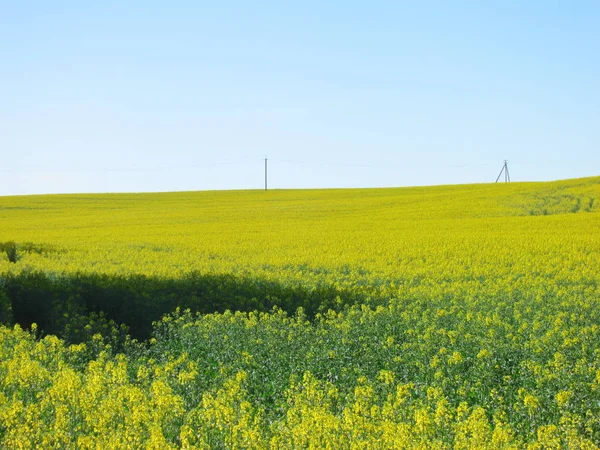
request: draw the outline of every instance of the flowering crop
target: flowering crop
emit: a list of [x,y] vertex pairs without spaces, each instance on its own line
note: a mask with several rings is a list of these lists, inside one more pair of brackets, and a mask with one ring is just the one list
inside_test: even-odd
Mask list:
[[[558,182],[395,189],[0,197],[0,321],[21,323],[0,328],[0,446],[6,448],[294,448],[373,449],[402,448],[509,449],[598,448],[600,441],[600,254],[599,177]],[[122,336],[113,320],[140,331],[154,319],[150,339],[142,343]],[[25,320],[42,311],[49,316],[37,326]],[[44,335],[43,327],[63,336]]]

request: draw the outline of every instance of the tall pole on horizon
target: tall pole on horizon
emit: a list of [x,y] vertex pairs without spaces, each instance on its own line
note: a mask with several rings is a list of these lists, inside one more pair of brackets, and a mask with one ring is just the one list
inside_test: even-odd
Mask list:
[[504,181],[506,182],[510,182],[510,177],[507,163],[509,162],[506,160],[504,160],[504,164],[496,180],[496,184],[498,182],[504,172]]
[[266,156],[265,155],[264,164],[265,164],[264,166],[265,184],[265,191],[269,190],[268,189],[268,182],[267,173],[268,175],[267,162],[268,160]]

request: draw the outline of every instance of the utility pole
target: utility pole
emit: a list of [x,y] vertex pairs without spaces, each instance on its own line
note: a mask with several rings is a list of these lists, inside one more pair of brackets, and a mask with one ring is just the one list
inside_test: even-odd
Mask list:
[[504,164],[501,171],[496,180],[496,184],[498,182],[504,172],[504,181],[507,182],[511,182],[510,177],[507,162],[509,161],[505,160],[504,159]]
[[268,189],[268,185],[267,180],[268,180],[267,176],[268,172],[267,167],[267,162],[268,160],[266,156],[265,157],[264,162],[265,166],[264,166],[265,184],[265,191],[269,190]]

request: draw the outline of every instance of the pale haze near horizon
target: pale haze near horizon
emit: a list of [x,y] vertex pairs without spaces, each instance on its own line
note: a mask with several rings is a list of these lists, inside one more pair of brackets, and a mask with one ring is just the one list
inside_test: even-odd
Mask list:
[[372,187],[494,182],[506,158],[513,181],[538,181],[600,175],[600,3],[591,1],[555,2],[536,1],[524,2],[297,2],[290,6],[277,2],[126,2],[24,1],[2,3],[0,22],[0,195],[91,192],[125,192],[263,188],[265,155],[269,158],[269,188]]

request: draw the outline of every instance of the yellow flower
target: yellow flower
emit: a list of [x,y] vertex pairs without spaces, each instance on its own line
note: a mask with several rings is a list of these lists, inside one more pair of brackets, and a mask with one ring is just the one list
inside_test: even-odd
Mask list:
[[539,407],[539,401],[535,396],[530,394],[526,394],[523,399],[523,403],[531,412]]
[[457,351],[454,351],[450,357],[448,358],[448,362],[450,365],[454,365],[459,364],[462,362],[463,362],[463,357],[461,353]]
[[566,405],[569,402],[573,395],[573,392],[569,390],[563,390],[565,391],[561,391],[556,394],[556,401],[558,405],[562,407]]
[[395,376],[393,372],[388,370],[383,370],[379,372],[378,379],[380,381],[387,385],[389,385],[393,383],[395,379]]
[[487,358],[492,354],[486,349],[481,349],[477,355],[478,360],[479,359],[483,359]]

